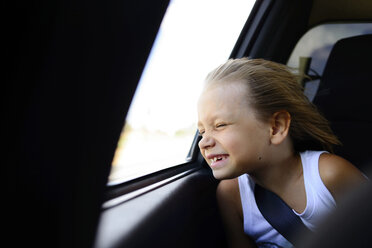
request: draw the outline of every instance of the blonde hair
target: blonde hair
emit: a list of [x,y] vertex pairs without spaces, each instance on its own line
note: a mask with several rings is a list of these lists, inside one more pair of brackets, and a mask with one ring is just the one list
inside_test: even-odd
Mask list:
[[315,105],[313,105],[303,93],[303,87],[299,84],[296,76],[284,65],[261,59],[254,59],[243,58],[239,59],[231,59],[208,74],[206,81],[206,86],[217,83],[225,83],[234,81],[239,82],[243,82],[248,87],[247,94],[247,98],[248,102],[255,110],[256,117],[262,121],[268,121],[274,113],[285,110],[291,115],[291,122],[289,132],[295,151],[300,152],[306,150],[316,150],[323,149],[333,153],[333,145],[339,145],[340,141],[333,133],[327,120],[320,114]]

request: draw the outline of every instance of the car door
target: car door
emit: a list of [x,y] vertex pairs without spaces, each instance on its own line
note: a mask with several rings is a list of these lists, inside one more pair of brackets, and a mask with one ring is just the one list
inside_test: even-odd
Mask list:
[[[12,246],[32,245],[51,247],[106,247],[115,246],[138,247],[142,244],[190,246],[209,243],[212,232],[216,244],[223,245],[223,235],[213,193],[217,183],[197,152],[196,146],[190,144],[190,161],[185,164],[156,173],[113,187],[107,186],[111,165],[129,106],[169,2],[165,1],[112,1],[108,2],[94,1],[21,1],[4,3],[4,34],[6,45],[5,83],[9,88],[5,97],[6,125],[3,131],[6,150],[6,195],[8,200],[5,242],[11,242]],[[109,221],[113,217],[117,224]],[[122,196],[128,198],[122,202]],[[117,199],[118,203],[111,202]]]
[[[16,247],[25,243],[51,247],[137,247],[148,246],[179,247],[224,246],[224,236],[215,198],[215,189],[218,182],[214,179],[199,153],[195,141],[191,147],[191,160],[185,164],[152,174],[108,189],[107,182],[113,157],[125,118],[137,84],[169,1],[112,1],[108,2],[92,1],[20,1],[5,3],[4,35],[6,43],[5,83],[10,87],[5,99],[7,121],[3,132],[6,154],[8,210],[7,237]],[[268,40],[263,38],[286,8],[286,1],[257,1],[231,56],[262,56],[281,60],[281,54],[264,54]]]
[[[215,191],[218,181],[214,179],[197,148],[198,138],[196,134],[190,147],[188,161],[116,184],[108,183],[112,163],[128,110],[165,13],[170,1],[70,1],[66,0],[40,1],[4,2],[3,36],[5,41],[4,85],[8,86],[4,99],[6,122],[2,131],[5,150],[6,180],[5,241],[15,246],[31,245],[45,247],[225,247],[225,237],[215,198]],[[312,9],[324,10],[322,1],[272,0],[257,0],[235,45],[230,56],[260,58],[286,63],[297,41],[313,25],[317,24],[311,14]],[[359,19],[351,15],[352,20],[371,20],[367,13]],[[329,20],[319,12],[320,23]],[[340,20],[340,16],[335,14],[332,20]]]
[[[168,3],[168,1],[42,1],[3,2],[4,13],[2,21],[4,43],[3,72],[4,84],[8,90],[4,91],[3,103],[5,107],[5,126],[2,130],[2,141],[5,148],[5,193],[6,199],[4,243],[14,247],[28,246],[49,247],[92,247],[106,187],[110,165],[125,115]],[[120,104],[116,104],[120,98]]]
[[[197,148],[198,137],[196,137],[191,149],[191,157],[189,162],[183,165],[172,168],[132,181],[109,188],[107,193],[112,195],[105,203],[101,214],[95,247],[145,247],[150,244],[156,247],[225,247],[226,243],[223,229],[215,197],[215,190],[218,183],[213,177]],[[270,53],[261,43],[268,43],[269,35],[267,31],[278,25],[278,19],[288,14],[288,21],[281,22],[282,27],[276,27],[278,36],[277,41],[270,35],[270,46],[282,47],[285,43],[289,50],[292,41],[293,45],[295,40],[301,33],[302,26],[291,27],[290,15],[297,15],[299,10],[287,12],[288,2],[258,1],[252,11],[233,51],[231,56],[236,57],[246,56],[251,53],[253,56],[270,58],[278,60],[285,60],[288,55],[281,50],[275,50],[278,54]],[[299,20],[305,23],[306,14],[309,10],[306,6],[300,5],[304,13]],[[288,32],[285,40],[281,39],[281,30]]]

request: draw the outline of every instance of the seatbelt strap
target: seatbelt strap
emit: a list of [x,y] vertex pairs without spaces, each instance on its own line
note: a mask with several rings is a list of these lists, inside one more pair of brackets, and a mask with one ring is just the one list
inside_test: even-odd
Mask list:
[[275,229],[284,237],[295,246],[298,239],[298,234],[312,235],[312,233],[304,224],[301,220],[293,211],[282,199],[272,192],[256,184],[255,187],[255,197],[257,205],[261,213],[271,226]]

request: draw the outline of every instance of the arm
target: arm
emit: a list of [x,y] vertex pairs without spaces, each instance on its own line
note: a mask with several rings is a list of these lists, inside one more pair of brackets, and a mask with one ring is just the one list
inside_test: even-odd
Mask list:
[[331,154],[324,153],[320,156],[319,163],[319,171],[321,178],[325,185],[328,189],[337,202],[348,192],[359,186],[363,183],[368,181],[365,176],[354,166],[346,160],[338,156]]
[[243,224],[243,216],[239,190],[238,179],[225,180],[221,181],[217,189],[217,199],[223,223],[226,231],[228,244],[229,247],[256,247],[255,243],[244,233]]

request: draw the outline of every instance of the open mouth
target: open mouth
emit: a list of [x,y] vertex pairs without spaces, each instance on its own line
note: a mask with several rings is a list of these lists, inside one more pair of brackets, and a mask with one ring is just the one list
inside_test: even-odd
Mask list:
[[208,157],[210,162],[210,166],[212,169],[216,169],[222,167],[224,167],[226,165],[225,160],[227,160],[229,156],[230,155],[224,154],[220,154],[222,155],[213,155]]
[[211,163],[215,163],[215,162],[224,160],[229,156],[225,155],[219,155],[217,156],[216,156],[211,159]]

